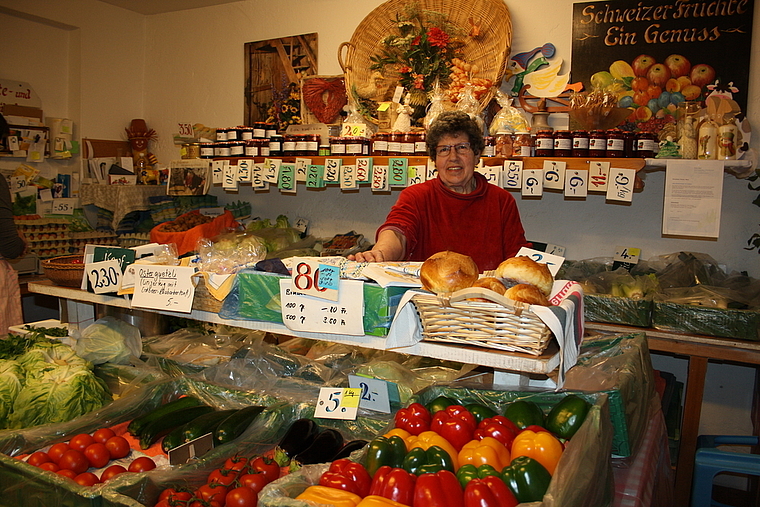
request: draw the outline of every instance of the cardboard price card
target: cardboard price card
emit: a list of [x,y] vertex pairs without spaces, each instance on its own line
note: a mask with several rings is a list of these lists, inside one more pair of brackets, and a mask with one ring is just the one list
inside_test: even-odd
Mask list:
[[280,279],[280,285],[281,307],[283,322],[287,328],[295,331],[337,334],[360,336],[365,334],[363,324],[364,303],[363,298],[363,282],[356,280],[340,280],[339,299],[335,302],[303,294],[294,290],[293,283],[290,279]]
[[135,267],[136,283],[132,303],[133,307],[188,313],[192,312],[192,303],[195,289],[191,277],[195,271],[194,267],[154,265],[137,265]]

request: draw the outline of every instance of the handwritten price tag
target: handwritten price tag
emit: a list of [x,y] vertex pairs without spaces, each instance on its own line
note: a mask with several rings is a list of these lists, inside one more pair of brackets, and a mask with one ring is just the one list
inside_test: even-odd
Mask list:
[[281,310],[284,324],[290,329],[296,331],[325,333],[349,335],[364,335],[363,318],[364,311],[363,304],[363,282],[356,280],[339,280],[339,297],[337,302],[306,295],[295,290],[291,279],[285,278],[280,280]]
[[613,258],[613,270],[622,267],[630,271],[639,261],[641,253],[641,250],[638,248],[618,246],[616,248],[615,255]]
[[406,186],[407,182],[407,170],[408,162],[407,158],[389,158],[389,173],[388,178],[390,186]]
[[278,182],[279,172],[282,161],[281,159],[271,159],[267,158],[264,162],[264,170],[263,179],[267,182],[276,185]]
[[544,180],[544,188],[556,190],[562,190],[565,182],[565,177],[564,175],[566,166],[566,162],[562,161],[545,160],[543,164]]
[[426,173],[426,165],[414,165],[408,167],[408,175],[407,186],[421,183],[425,181]]
[[178,131],[180,137],[189,138],[193,138],[194,134],[193,127],[191,123],[178,123]]
[[525,247],[523,247],[518,251],[517,256],[527,256],[537,262],[546,264],[553,276],[557,276],[556,275],[565,259],[559,256]]
[[57,214],[72,215],[76,206],[77,202],[77,198],[60,198],[52,200],[52,207],[51,214]]
[[228,161],[224,161],[223,174],[222,188],[226,190],[236,190],[238,187],[238,169],[237,165],[230,165]]
[[356,124],[344,123],[341,128],[341,136],[354,137],[367,137],[367,125],[363,124]]
[[611,168],[610,171],[606,195],[606,199],[615,201],[632,202],[633,189],[636,172],[636,169]]
[[361,393],[361,389],[357,388],[340,388],[322,387],[320,391],[314,413],[314,416],[319,418],[349,420],[355,420],[357,415]]
[[325,159],[324,172],[324,181],[326,184],[333,183],[339,183],[339,173],[342,162],[342,159],[333,158]]
[[359,184],[365,183],[369,183],[371,176],[373,164],[373,158],[356,158],[356,182]]
[[296,193],[296,187],[295,164],[291,163],[283,163],[280,167],[278,178],[278,187],[282,193]]
[[591,161],[589,165],[589,191],[602,191],[606,192],[607,188],[610,166],[610,162]]
[[215,160],[212,163],[212,183],[216,184],[220,184],[223,182],[224,170],[225,165],[227,165],[227,161]]
[[340,188],[343,190],[352,190],[358,188],[355,173],[356,169],[356,165],[342,165],[340,169]]
[[503,187],[506,189],[512,189],[517,190],[521,188],[522,177],[523,161],[504,161],[503,172],[502,170],[503,180]]
[[308,168],[311,164],[311,159],[305,158],[296,158],[295,162],[296,178],[296,182],[305,182],[307,178],[307,174]]
[[244,183],[252,183],[252,168],[254,163],[253,159],[239,159],[238,162],[238,181]]
[[385,165],[374,165],[372,169],[371,190],[374,191],[385,191],[389,190],[388,173],[389,166]]
[[339,297],[339,269],[334,266],[323,264],[308,258],[296,258],[291,277],[294,290],[303,294],[333,301],[338,301]]
[[307,172],[307,177],[306,184],[307,188],[322,188],[325,186],[324,177],[324,172],[325,168],[323,165],[319,165],[311,164]]
[[95,294],[115,293],[121,288],[122,272],[121,266],[118,259],[112,259],[103,261],[85,264],[85,271],[91,286]]
[[489,183],[500,187],[501,171],[501,166],[482,166],[476,170],[481,173],[486,179]]
[[588,170],[567,170],[565,173],[565,188],[564,195],[567,197],[587,197],[588,189]]
[[348,375],[349,387],[360,389],[360,398],[359,405],[361,408],[389,414],[391,410],[390,404],[389,387],[389,383],[384,380],[355,375]]
[[543,192],[543,186],[544,178],[542,169],[528,169],[523,171],[522,195],[528,197],[532,196],[535,197],[542,196]]

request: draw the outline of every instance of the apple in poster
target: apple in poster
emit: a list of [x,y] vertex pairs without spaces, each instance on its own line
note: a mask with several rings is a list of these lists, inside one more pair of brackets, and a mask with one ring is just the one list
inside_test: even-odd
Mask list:
[[672,54],[667,57],[664,62],[670,71],[672,78],[689,75],[691,68],[691,64],[687,58],[678,54]]
[[655,58],[645,54],[641,54],[634,59],[632,63],[632,68],[636,76],[646,76],[649,69],[656,62]]
[[649,79],[650,83],[664,88],[667,82],[671,78],[671,73],[668,67],[663,63],[656,63],[650,67],[647,73],[647,78]]
[[705,64],[697,64],[691,70],[691,83],[699,87],[703,87],[711,83],[715,79],[716,73],[712,66]]

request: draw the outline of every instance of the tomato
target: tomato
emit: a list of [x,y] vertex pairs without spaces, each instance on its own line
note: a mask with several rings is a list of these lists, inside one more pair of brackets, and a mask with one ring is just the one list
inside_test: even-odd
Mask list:
[[271,482],[280,477],[280,468],[276,461],[268,457],[260,456],[253,460],[252,464],[252,468],[264,474],[268,481]]
[[128,469],[129,472],[145,472],[154,469],[156,466],[154,461],[150,458],[146,456],[141,456],[132,461],[129,466]]
[[52,462],[52,460],[48,454],[42,451],[36,451],[29,456],[27,460],[28,464],[39,467],[43,463],[48,462]]
[[210,483],[199,487],[195,492],[195,495],[201,499],[208,502],[216,500],[220,505],[224,505],[224,500],[228,490],[226,486],[216,483]]
[[86,433],[82,433],[74,436],[70,439],[69,444],[69,448],[80,451],[84,451],[86,447],[95,442],[94,438],[90,435]]
[[258,494],[252,490],[246,487],[239,487],[231,490],[226,497],[226,507],[256,507],[258,503]]
[[178,491],[174,488],[165,488],[159,496],[159,501],[167,500],[170,504],[173,502],[186,502],[192,498],[192,494],[188,492],[184,491]]
[[104,443],[94,442],[96,443],[91,444],[84,450],[84,454],[92,468],[101,468],[107,465],[110,460],[110,454]]
[[45,462],[40,464],[39,467],[40,469],[47,470],[52,472],[56,472],[60,470],[60,469],[59,465],[54,462],[50,461],[51,462]]
[[62,455],[58,464],[62,468],[74,471],[77,475],[86,472],[89,467],[89,462],[83,453],[77,450],[70,449]]
[[78,475],[74,478],[74,481],[83,486],[93,486],[100,482],[98,478],[94,473],[89,472],[85,472]]
[[102,428],[95,431],[92,435],[95,442],[104,443],[111,437],[116,436],[115,432],[109,428]]
[[74,471],[67,469],[61,469],[56,472],[57,474],[62,476],[67,477],[73,480],[78,474],[77,475]]
[[127,472],[127,469],[121,465],[115,464],[106,468],[102,473],[100,478],[101,482],[105,482],[109,480],[115,476],[122,473]]
[[69,445],[66,443],[57,443],[52,445],[48,451],[49,456],[53,462],[58,463],[61,457],[64,453],[70,449]]
[[108,439],[105,443],[105,445],[108,450],[111,459],[119,459],[125,457],[130,453],[131,449],[127,440],[120,436],[115,436]]
[[172,504],[168,503],[170,502],[166,500],[160,500],[152,507],[172,507]]
[[230,486],[234,482],[238,475],[237,471],[224,468],[220,468],[215,470],[210,473],[207,479],[207,483],[217,483],[221,484],[225,486]]
[[265,475],[259,472],[254,472],[247,474],[243,475],[238,478],[238,481],[241,486],[246,487],[252,490],[256,493],[260,492],[270,481],[268,481]]
[[248,458],[244,456],[235,455],[235,456],[228,458],[225,462],[223,468],[230,470],[235,470],[240,471],[245,467],[248,462]]

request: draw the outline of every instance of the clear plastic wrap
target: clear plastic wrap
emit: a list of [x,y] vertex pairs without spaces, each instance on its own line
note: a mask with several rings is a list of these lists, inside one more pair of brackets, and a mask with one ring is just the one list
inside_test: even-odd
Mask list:
[[74,349],[77,355],[96,365],[102,364],[107,362],[115,364],[129,364],[133,358],[139,358],[142,352],[142,340],[140,330],[135,326],[111,316],[106,316],[98,320],[84,329],[79,336],[74,335],[75,341]]
[[496,91],[495,99],[502,108],[494,117],[489,127],[489,131],[492,135],[502,132],[508,133],[521,132],[526,132],[530,130],[530,126],[528,122],[521,112],[512,105],[513,98],[500,91]]
[[259,236],[249,233],[236,231],[224,233],[213,238],[199,238],[197,248],[199,260],[198,265],[200,271],[219,274],[233,274],[246,267],[253,266],[266,257],[267,251],[263,241]]
[[461,111],[466,113],[477,123],[481,130],[485,130],[485,123],[480,114],[482,108],[479,101],[475,98],[474,88],[471,84],[467,84],[459,95],[456,105],[456,110]]

